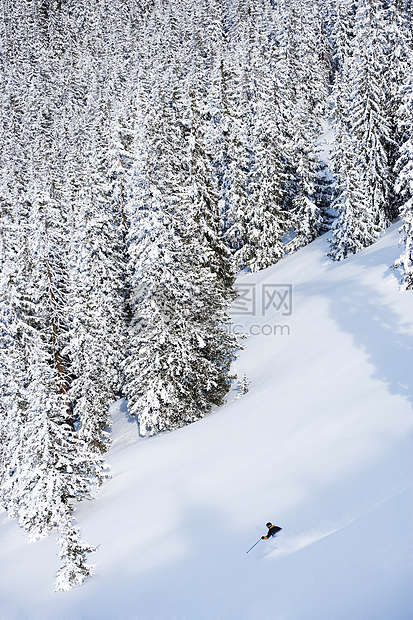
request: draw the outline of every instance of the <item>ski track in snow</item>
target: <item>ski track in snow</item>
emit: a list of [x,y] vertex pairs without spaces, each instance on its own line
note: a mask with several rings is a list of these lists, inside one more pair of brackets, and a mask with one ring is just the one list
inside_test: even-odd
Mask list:
[[407,490],[412,488],[413,484],[397,490],[372,506],[367,510],[355,517],[348,517],[343,521],[333,526],[327,526],[313,529],[309,531],[299,533],[295,535],[288,535],[285,529],[278,533],[274,540],[270,541],[271,549],[263,554],[264,558],[274,558],[276,557],[290,555],[298,551],[346,528],[350,526],[392,498],[402,494]]
[[314,529],[310,531],[301,533],[294,536],[282,535],[271,544],[272,549],[268,552],[264,553],[264,558],[272,558],[280,556],[290,555],[332,534],[341,529],[342,526],[324,529]]

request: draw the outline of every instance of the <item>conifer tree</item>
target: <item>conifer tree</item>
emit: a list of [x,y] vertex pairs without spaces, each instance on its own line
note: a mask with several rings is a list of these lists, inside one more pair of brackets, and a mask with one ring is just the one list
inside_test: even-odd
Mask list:
[[[234,275],[230,252],[225,243],[222,227],[222,220],[220,211],[219,176],[214,159],[216,152],[211,129],[211,103],[209,99],[209,85],[211,81],[212,49],[204,44],[203,21],[206,17],[202,11],[200,15],[192,15],[191,29],[187,37],[184,59],[190,58],[183,82],[174,95],[174,104],[182,120],[182,148],[181,161],[188,173],[179,189],[182,208],[186,210],[194,228],[194,233],[203,248],[204,262],[219,278],[228,294],[229,302],[233,297],[233,287]],[[214,29],[213,34],[220,40],[220,33]]]
[[0,412],[0,504],[7,508],[10,501],[11,488],[5,488],[8,480],[9,465],[13,452],[13,443],[19,432],[19,426],[21,421],[20,412],[26,409],[25,388],[27,384],[27,362],[25,352],[25,326],[23,318],[29,309],[22,259],[26,251],[24,240],[24,222],[16,222],[13,217],[10,206],[4,200],[1,205],[0,222],[0,261],[1,269],[0,278],[2,294],[0,304],[0,327],[2,335],[0,346],[0,379],[1,389]]
[[68,402],[63,359],[60,352],[61,341],[60,337],[58,281],[57,272],[54,266],[51,240],[52,236],[50,224],[46,234],[37,210],[33,209],[20,235],[21,250],[14,257],[15,269],[13,277],[13,295],[6,298],[10,326],[14,326],[19,365],[24,367],[24,372],[14,374],[12,432],[8,436],[6,468],[2,482],[2,503],[26,530],[30,540],[34,540],[61,526],[72,510],[71,501],[89,496],[93,485],[103,476],[103,462],[89,451],[76,434]]
[[412,46],[407,56],[405,79],[403,81],[402,99],[403,103],[399,111],[399,131],[404,140],[400,149],[400,156],[395,168],[399,171],[395,188],[401,199],[400,215],[403,223],[401,231],[402,233],[401,242],[404,247],[401,257],[396,261],[396,265],[403,268],[403,287],[408,290],[413,290],[413,129],[413,80],[412,76],[413,60]]
[[59,526],[59,531],[60,535],[58,541],[61,547],[59,559],[63,562],[56,576],[56,591],[67,591],[74,587],[83,583],[85,579],[93,574],[93,566],[87,565],[87,554],[97,550],[81,540],[78,528],[74,525],[73,520],[70,514],[66,514]]
[[283,206],[285,190],[287,184],[286,159],[281,147],[285,143],[276,91],[275,45],[271,14],[263,3],[249,7],[238,21],[239,34],[233,57],[232,79],[227,87],[231,94],[231,105],[227,107],[229,133],[232,139],[228,141],[227,151],[231,166],[229,177],[229,208],[228,215],[229,225],[226,235],[234,255],[234,264],[237,270],[248,268],[255,272],[278,261],[284,254],[283,238],[289,228],[290,220]]
[[326,218],[322,202],[319,198],[319,187],[323,182],[316,150],[316,141],[321,132],[321,121],[325,115],[331,65],[331,54],[326,34],[324,30],[319,4],[302,0],[282,6],[282,18],[285,24],[285,31],[280,34],[286,58],[281,57],[279,62],[281,87],[288,97],[283,104],[287,121],[287,137],[284,148],[288,157],[290,181],[287,202],[292,212],[292,227],[296,235],[288,245],[288,251],[294,251],[312,241],[325,230]]
[[[67,544],[76,553],[74,544],[76,532],[63,527],[72,509],[72,502],[89,496],[92,489],[105,475],[102,459],[91,450],[76,432],[69,392],[72,379],[67,348],[70,334],[68,248],[67,239],[69,212],[64,180],[68,153],[74,152],[68,147],[66,126],[73,94],[66,89],[64,76],[70,76],[71,58],[67,58],[69,37],[62,20],[66,5],[44,3],[39,7],[21,0],[14,9],[22,18],[11,26],[16,38],[7,42],[9,88],[6,97],[6,108],[11,112],[5,130],[8,166],[2,169],[1,200],[7,207],[2,214],[6,238],[2,271],[2,282],[5,292],[1,314],[11,347],[10,366],[4,366],[8,397],[2,402],[8,416],[5,428],[4,469],[1,474],[1,502],[26,530],[30,539],[34,540],[54,529],[61,528],[63,537],[68,536]],[[10,50],[17,44],[18,52],[15,57]]]
[[228,373],[234,350],[234,339],[225,329],[228,295],[212,259],[204,260],[206,250],[204,231],[197,219],[202,203],[212,213],[213,205],[204,202],[206,196],[212,201],[214,197],[203,184],[204,153],[197,149],[198,136],[182,112],[180,89],[172,70],[163,84],[142,94],[140,125],[136,127],[135,162],[132,168],[134,183],[129,184],[128,205],[128,244],[130,259],[131,304],[132,318],[129,335],[130,346],[124,369],[126,380],[125,389],[131,414],[138,417],[140,433],[144,435],[172,429],[194,421],[208,413],[213,405],[221,404],[230,384]]
[[124,308],[124,227],[122,211],[121,166],[114,170],[120,157],[115,147],[109,124],[101,107],[102,103],[92,85],[89,105],[78,140],[82,140],[83,159],[80,174],[76,167],[67,175],[72,187],[71,201],[75,208],[70,230],[70,247],[68,259],[70,267],[70,294],[68,311],[71,317],[69,337],[65,351],[70,360],[70,372],[72,379],[69,393],[74,419],[79,425],[78,433],[94,450],[102,452],[108,448],[108,431],[111,425],[108,408],[120,386],[120,364],[125,325]]
[[248,262],[250,258],[247,248],[249,238],[248,229],[248,224],[251,217],[250,210],[249,192],[250,172],[252,165],[253,157],[250,113],[247,95],[246,72],[241,54],[241,50],[236,48],[231,51],[228,67],[222,66],[224,95],[225,99],[224,122],[226,127],[225,150],[226,167],[223,186],[225,190],[223,197],[227,204],[226,221],[226,241],[234,256],[234,267],[236,271],[248,266]]
[[384,6],[384,14],[386,26],[386,56],[385,77],[388,87],[388,111],[391,128],[391,140],[388,150],[388,155],[391,183],[389,200],[391,208],[390,214],[393,220],[399,215],[403,202],[395,187],[400,169],[399,157],[402,149],[409,137],[410,120],[407,113],[406,97],[411,79],[412,66],[411,62],[412,34],[409,25],[409,17],[407,8],[404,0],[392,0]]
[[251,382],[250,382],[246,373],[244,372],[241,380],[240,378],[237,386],[238,394],[236,398],[239,398],[249,392],[249,387]]
[[388,96],[388,86],[385,78],[386,54],[385,25],[383,8],[373,0],[359,2],[356,14],[354,36],[351,45],[351,63],[345,60],[336,88],[336,117],[337,169],[339,180],[337,204],[339,211],[339,216],[333,228],[333,237],[331,243],[331,256],[338,260],[367,246],[376,240],[381,232],[391,223],[394,213],[391,197],[394,180],[389,159],[391,141],[391,124],[387,108]]

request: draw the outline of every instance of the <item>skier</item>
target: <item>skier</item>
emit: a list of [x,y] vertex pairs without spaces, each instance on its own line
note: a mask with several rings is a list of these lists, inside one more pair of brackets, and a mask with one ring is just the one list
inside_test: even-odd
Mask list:
[[276,535],[282,528],[278,526],[274,525],[270,522],[266,523],[266,525],[268,529],[268,532],[266,536],[262,536],[261,539],[265,539],[266,540]]

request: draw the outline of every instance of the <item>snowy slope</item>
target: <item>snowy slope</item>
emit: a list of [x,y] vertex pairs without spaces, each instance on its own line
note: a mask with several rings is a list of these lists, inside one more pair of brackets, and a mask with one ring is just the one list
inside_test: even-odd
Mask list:
[[[135,424],[127,420],[122,401],[114,406],[113,446],[108,456],[113,475],[94,502],[79,504],[75,514],[86,541],[100,546],[95,555],[96,575],[79,588],[67,593],[53,593],[53,580],[59,564],[53,536],[29,546],[15,523],[0,515],[0,620],[247,620],[409,620],[413,617],[412,516],[413,293],[398,290],[397,274],[387,268],[399,254],[397,225],[372,247],[337,265],[325,257],[327,246],[325,237],[271,268],[257,274],[244,275],[238,280],[245,293],[245,305],[235,305],[235,312],[250,310],[252,284],[256,288],[255,314],[234,314],[234,322],[251,334],[235,365],[239,376],[246,372],[251,382],[250,392],[238,399],[231,392],[227,404],[216,413],[184,429],[149,439],[138,438]],[[245,551],[265,533],[268,519],[284,528],[275,541],[261,541],[248,555]],[[276,307],[262,309],[260,301],[263,293],[275,294]],[[293,284],[292,309],[284,292]]]

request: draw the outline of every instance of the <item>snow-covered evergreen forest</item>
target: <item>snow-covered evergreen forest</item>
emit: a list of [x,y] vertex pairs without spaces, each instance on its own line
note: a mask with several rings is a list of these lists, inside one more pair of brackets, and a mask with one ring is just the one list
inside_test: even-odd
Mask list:
[[[109,404],[124,395],[142,436],[175,429],[200,419],[224,402],[232,380],[231,365],[241,345],[229,328],[229,306],[236,296],[234,281],[238,272],[264,270],[331,229],[329,256],[338,262],[372,244],[400,217],[401,255],[393,266],[401,273],[401,288],[413,290],[413,57],[411,0],[111,0],[1,0],[1,124],[0,179],[1,327],[0,366],[0,503],[34,541],[54,530],[59,532],[61,564],[56,589],[65,590],[81,583],[90,573],[87,555],[93,548],[83,541],[72,514],[75,501],[91,497],[110,473],[104,457],[110,442]],[[329,166],[319,158],[317,141],[327,122],[335,129]]]

